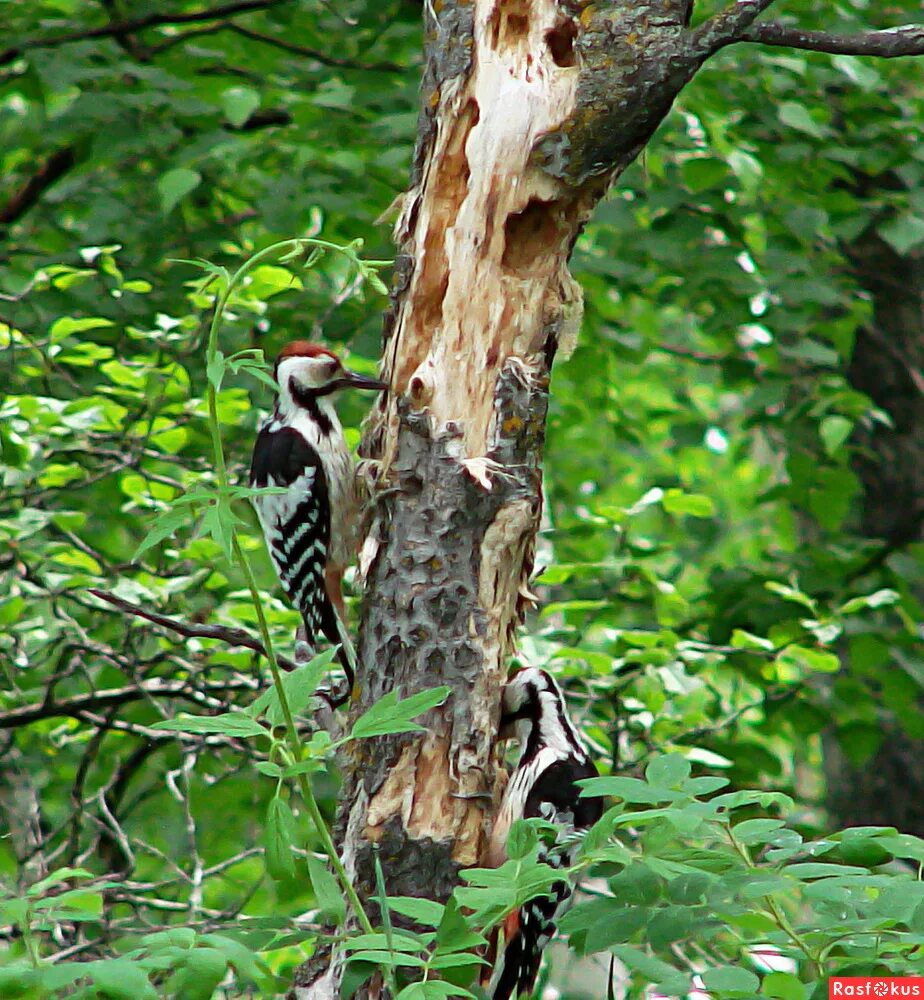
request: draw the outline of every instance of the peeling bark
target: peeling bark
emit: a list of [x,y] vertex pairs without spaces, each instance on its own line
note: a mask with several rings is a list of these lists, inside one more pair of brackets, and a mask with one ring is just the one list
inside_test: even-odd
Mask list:
[[[367,589],[358,644],[357,712],[395,688],[404,696],[445,683],[453,689],[449,701],[426,718],[427,734],[385,737],[348,748],[338,827],[346,867],[364,898],[373,888],[373,845],[377,848],[390,894],[446,900],[461,868],[478,862],[501,789],[494,751],[500,694],[517,626],[530,599],[528,584],[541,509],[541,467],[550,368],[557,351],[570,351],[580,324],[583,299],[567,268],[574,241],[614,177],[634,159],[702,60],[686,28],[691,0],[622,0],[601,6],[572,0],[447,0],[425,5],[426,66],[412,181],[396,231],[399,248],[391,309],[384,324],[383,372],[392,388],[368,421],[362,454],[378,462],[377,497],[362,560]],[[300,970],[294,994],[299,1000],[327,997],[337,977],[317,962]]]

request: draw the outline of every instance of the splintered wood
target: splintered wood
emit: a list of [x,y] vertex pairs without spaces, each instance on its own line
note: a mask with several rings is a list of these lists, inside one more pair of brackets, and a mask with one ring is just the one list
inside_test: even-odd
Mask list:
[[549,329],[561,322],[563,306],[580,298],[566,269],[569,248],[592,201],[529,164],[534,141],[564,121],[574,107],[578,70],[572,45],[576,31],[557,4],[547,0],[508,2],[476,0],[471,70],[466,78],[456,78],[437,91],[436,129],[416,188],[409,192],[397,231],[399,246],[415,260],[410,286],[401,303],[387,357],[395,395],[407,394],[413,406],[429,409],[434,432],[454,423],[461,432],[461,458],[485,455],[490,442],[494,382],[506,359],[513,354],[540,367]]

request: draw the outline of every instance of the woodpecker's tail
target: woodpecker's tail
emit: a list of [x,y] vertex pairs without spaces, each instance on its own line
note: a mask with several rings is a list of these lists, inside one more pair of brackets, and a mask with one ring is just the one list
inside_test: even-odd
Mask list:
[[537,897],[509,915],[502,928],[503,944],[496,959],[487,992],[490,1000],[508,1000],[531,995],[538,976],[543,952],[556,930],[556,919],[568,905],[572,889],[566,881],[556,883],[551,887],[549,896]]
[[[313,653],[316,646],[319,631],[331,646],[338,646],[337,658],[345,674],[346,682],[344,689],[335,695],[329,694],[325,695],[332,708],[339,707],[349,700],[354,685],[356,656],[347,628],[332,604],[328,600],[321,612],[320,629],[316,628],[315,619],[306,614],[303,615],[303,624],[297,636],[297,651],[299,642],[304,645]],[[296,659],[308,658],[296,655]]]

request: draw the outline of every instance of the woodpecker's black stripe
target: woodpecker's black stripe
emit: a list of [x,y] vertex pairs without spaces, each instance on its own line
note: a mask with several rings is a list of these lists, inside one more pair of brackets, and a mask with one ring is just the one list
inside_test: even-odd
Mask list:
[[317,399],[321,396],[326,395],[340,386],[333,382],[327,387],[321,390],[315,389],[309,389],[300,384],[294,375],[289,378],[289,390],[293,399],[297,404],[306,409],[322,434],[326,437],[331,433],[333,426],[331,419],[318,406]]
[[[323,477],[323,469],[319,455],[301,433],[289,426],[273,426],[277,422],[271,419],[261,428],[255,444],[250,471],[250,486],[255,487],[265,487],[270,485],[289,486],[310,468],[315,468],[320,475],[315,477],[315,481]],[[325,479],[324,492],[326,496],[327,488]]]
[[[296,564],[309,547],[313,547],[317,553],[316,559],[326,562],[330,539],[330,531],[329,520],[319,508],[318,498],[321,490],[316,482],[309,499],[299,504],[288,521],[283,524],[276,522],[281,537],[273,540],[273,547],[290,566]],[[326,498],[326,483],[323,493]]]

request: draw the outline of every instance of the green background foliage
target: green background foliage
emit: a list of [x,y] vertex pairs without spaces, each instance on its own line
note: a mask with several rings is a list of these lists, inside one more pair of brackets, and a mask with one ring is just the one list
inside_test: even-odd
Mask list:
[[[924,240],[921,188],[922,70],[912,59],[887,63],[740,46],[718,55],[687,89],[641,160],[622,177],[579,242],[573,265],[587,297],[579,346],[555,365],[546,457],[547,523],[539,549],[541,606],[523,634],[523,657],[560,674],[605,778],[617,802],[588,840],[583,858],[607,893],[580,903],[564,923],[577,952],[610,951],[643,983],[682,993],[694,971],[714,995],[805,998],[830,971],[907,971],[922,963],[921,829],[861,828],[832,837],[825,758],[836,749],[855,767],[869,766],[887,733],[921,740],[923,550],[917,535],[871,531],[869,484],[897,415],[862,389],[862,337],[875,328],[877,301],[854,251],[871,238],[913,263]],[[205,715],[247,706],[268,683],[258,658],[205,639],[186,640],[112,611],[87,593],[94,586],[185,620],[257,627],[245,580],[223,554],[222,518],[175,501],[215,484],[206,399],[211,277],[183,261],[206,259],[231,270],[274,241],[316,234],[341,245],[360,237],[373,260],[393,254],[385,213],[406,183],[416,129],[420,4],[266,2],[252,10],[95,38],[90,30],[149,14],[148,4],[47,1],[3,6],[7,51],[0,53],[0,219],[0,339],[4,392],[0,406],[0,639],[4,838],[0,842],[0,995],[38,995],[25,966],[55,956],[44,988],[89,996],[271,996],[310,949],[323,916],[338,908],[316,832],[258,740],[224,730],[177,738],[154,725],[182,711]],[[237,292],[220,333],[220,351],[275,350],[292,337],[320,337],[372,372],[384,300],[337,254],[306,270],[299,261],[266,261]],[[253,435],[271,392],[251,371],[227,372],[217,402],[232,482],[243,483]],[[437,935],[404,943],[408,967],[447,968],[471,941],[457,914],[396,903]],[[806,26],[852,30],[913,20],[909,5],[787,3],[779,9]],[[242,544],[257,572],[274,641],[286,652],[296,618],[280,598],[252,517],[241,502]],[[488,921],[511,890],[544,878],[528,848],[501,888],[475,873],[459,899]],[[332,818],[338,781],[326,746],[314,745],[312,783],[325,816]],[[766,972],[748,951],[763,942],[794,958],[791,972]],[[345,425],[356,442],[363,400],[344,400]],[[143,538],[167,514],[164,536],[138,555]],[[355,943],[381,960],[381,939]]]

